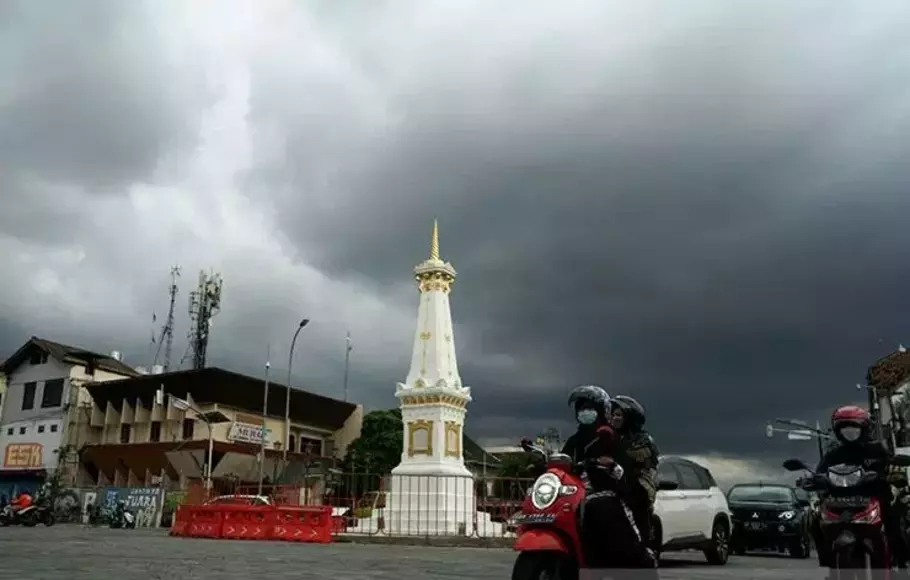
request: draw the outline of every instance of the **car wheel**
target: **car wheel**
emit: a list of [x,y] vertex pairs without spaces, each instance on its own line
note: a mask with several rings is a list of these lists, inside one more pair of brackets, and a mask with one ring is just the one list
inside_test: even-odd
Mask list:
[[703,551],[708,563],[714,565],[722,565],[726,564],[729,557],[729,543],[730,537],[728,524],[721,518],[716,519],[712,529],[712,535],[707,548]]

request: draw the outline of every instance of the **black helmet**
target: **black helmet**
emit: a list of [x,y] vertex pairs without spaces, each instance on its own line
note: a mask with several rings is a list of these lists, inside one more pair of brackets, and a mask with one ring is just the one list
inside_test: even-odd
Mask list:
[[606,416],[610,402],[610,397],[604,389],[595,385],[587,385],[577,387],[571,391],[568,401],[569,406],[575,405],[576,410],[586,403],[594,406],[602,417]]
[[614,411],[618,409],[622,412],[626,428],[631,430],[640,429],[643,427],[646,421],[646,415],[644,407],[633,397],[625,395],[619,395],[611,399],[612,406]]

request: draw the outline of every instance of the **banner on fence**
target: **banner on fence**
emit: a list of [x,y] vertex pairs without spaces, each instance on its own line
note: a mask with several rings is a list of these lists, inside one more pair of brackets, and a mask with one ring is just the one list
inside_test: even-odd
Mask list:
[[119,500],[123,500],[127,509],[136,515],[136,527],[159,527],[161,519],[164,493],[162,489],[154,487],[145,487],[141,488],[108,488],[105,493],[104,504],[104,510],[113,510]]

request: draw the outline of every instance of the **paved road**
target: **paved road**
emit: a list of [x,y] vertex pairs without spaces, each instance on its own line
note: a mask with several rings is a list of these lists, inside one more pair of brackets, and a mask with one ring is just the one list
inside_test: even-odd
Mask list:
[[[201,540],[169,537],[157,530],[114,530],[61,525],[50,528],[0,528],[0,580],[248,580],[259,578],[269,580],[287,578],[314,580],[452,580],[457,579],[508,580],[515,555],[507,550],[342,544],[312,545],[270,542]],[[780,557],[733,557],[725,567],[707,567],[700,555],[672,555],[662,566],[661,578],[718,580],[722,578],[790,580],[822,577],[814,566],[814,560],[796,560]]]

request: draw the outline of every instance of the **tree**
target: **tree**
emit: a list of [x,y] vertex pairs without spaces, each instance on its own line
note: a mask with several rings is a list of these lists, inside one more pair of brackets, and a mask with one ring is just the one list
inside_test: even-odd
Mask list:
[[498,467],[497,480],[493,490],[494,496],[502,498],[523,498],[528,488],[540,471],[540,466],[535,462],[533,457],[527,454],[506,454],[500,457],[501,461]]
[[396,409],[371,411],[364,416],[360,437],[350,444],[342,464],[343,470],[348,473],[386,475],[399,463],[403,449],[403,424],[400,410]]

